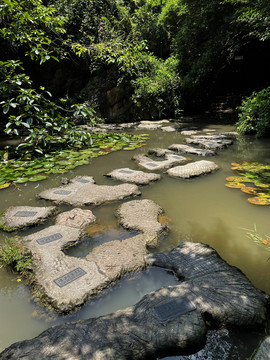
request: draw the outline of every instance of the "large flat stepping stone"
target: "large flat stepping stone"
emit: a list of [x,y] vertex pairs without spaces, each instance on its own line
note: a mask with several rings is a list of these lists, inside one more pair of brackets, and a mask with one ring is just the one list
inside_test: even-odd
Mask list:
[[263,340],[263,341],[259,346],[259,347],[254,357],[251,358],[254,360],[270,360],[270,335]]
[[172,151],[167,149],[161,148],[154,148],[149,150],[148,149],[148,154],[153,155],[153,154],[158,157],[165,157],[167,155],[174,155],[176,154]]
[[170,150],[177,151],[183,153],[191,154],[195,155],[204,156],[214,156],[215,154],[215,152],[211,150],[205,149],[200,149],[192,147],[187,145],[181,144],[171,144],[168,149]]
[[134,183],[140,185],[145,185],[150,183],[151,182],[159,180],[162,177],[158,174],[152,173],[148,173],[141,171],[134,170],[127,168],[119,168],[121,169],[116,169],[105,175],[105,176],[113,178],[113,179],[121,181]]
[[[54,358],[84,360],[125,360],[129,359],[138,360],[154,358],[166,355],[172,352],[180,354],[189,351],[191,354],[194,349],[204,345],[207,330],[204,321],[210,320],[218,322],[222,325],[245,326],[254,326],[265,323],[267,303],[267,296],[255,288],[239,270],[230,266],[218,256],[215,250],[204,244],[185,243],[167,254],[151,254],[144,259],[148,265],[157,266],[175,271],[178,277],[184,281],[178,285],[165,287],[146,295],[135,305],[108,315],[77,322],[67,323],[50,328],[34,339],[19,342],[12,345],[0,354],[1,360],[25,358],[32,360],[39,358],[46,360]],[[261,357],[255,360],[268,359]]]
[[[90,210],[75,209],[59,214],[56,220],[57,224],[30,235],[22,238],[20,242],[32,255],[34,265],[33,269],[35,277],[36,288],[40,291],[41,296],[45,295],[46,302],[59,312],[69,312],[83,305],[88,298],[97,294],[103,289],[120,278],[125,273],[141,270],[145,268],[145,257],[148,253],[147,246],[156,247],[159,239],[167,230],[167,226],[159,224],[158,217],[163,211],[160,206],[149,200],[138,200],[121,205],[116,215],[120,217],[120,222],[132,232],[129,238],[122,240],[117,239],[98,245],[84,258],[68,256],[63,250],[84,240],[84,228],[95,221],[95,217]],[[139,231],[143,234],[133,234]]]
[[180,285],[175,287],[171,287],[168,292],[176,294],[181,287],[188,298],[202,314],[207,314],[215,320],[222,324],[240,326],[251,326],[264,323],[266,314],[267,295],[255,288],[241,271],[236,268],[229,265],[223,260],[219,256],[215,250],[205,244],[186,242],[170,252],[165,254],[151,254],[145,259],[148,265],[161,267],[174,270],[179,278],[186,280]]
[[24,247],[31,252],[34,264],[34,269],[35,279],[42,294],[46,294],[49,303],[56,309],[61,312],[66,312],[71,311],[85,302],[88,297],[96,294],[98,290],[105,286],[107,280],[106,275],[102,273],[94,261],[88,261],[84,259],[67,256],[62,250],[66,247],[76,243],[82,238],[83,234],[81,230],[76,228],[60,225],[55,225],[25,237],[23,237],[21,241]]
[[56,207],[52,206],[48,207],[42,207],[20,206],[12,206],[7,209],[3,214],[3,215],[0,219],[0,226],[4,231],[10,232],[43,223],[48,217],[56,213],[57,211]]
[[220,134],[216,134],[218,135],[195,135],[191,137],[193,138],[187,138],[186,141],[187,144],[198,145],[204,148],[213,150],[217,150],[222,149],[233,143],[233,141],[229,139],[224,135]]
[[172,166],[177,164],[186,162],[187,160],[186,158],[178,155],[172,154],[166,154],[165,156],[165,160],[159,161],[155,161],[145,155],[138,155],[133,158],[138,164],[141,167],[148,170],[161,170],[169,168]]
[[214,162],[203,160],[195,162],[186,165],[174,167],[168,170],[167,171],[167,172],[170,176],[180,178],[187,179],[189,178],[207,174],[216,171],[219,167]]
[[100,185],[96,185],[93,178],[85,176],[83,177],[77,177],[72,180],[70,184],[56,188],[49,189],[44,191],[40,193],[37,197],[40,198],[53,201],[57,203],[66,203],[72,205],[99,205],[103,203],[111,201],[120,200],[132,196],[140,195],[140,192],[137,186],[133,184],[125,184],[110,186]]
[[79,208],[75,208],[70,211],[67,211],[60,214],[56,217],[56,224],[82,229],[92,224],[96,221],[96,218],[92,211],[88,210],[83,210]]
[[55,359],[84,360],[131,360],[155,359],[158,354],[165,354],[171,351],[191,351],[205,341],[206,328],[202,316],[194,308],[186,298],[177,298],[173,294],[167,295],[163,291],[159,290],[146,295],[134,306],[101,317],[54,326],[33,339],[18,342],[12,345],[0,354],[1,360],[14,359],[21,359],[34,360],[38,359],[47,360]]
[[144,233],[147,245],[151,247],[156,247],[158,244],[158,239],[168,231],[167,227],[161,224],[158,220],[159,215],[163,214],[163,209],[158,205],[151,200],[143,199],[145,200],[135,200],[127,202],[121,205],[117,210],[117,214],[120,218],[120,224],[126,229],[132,231],[138,231]]

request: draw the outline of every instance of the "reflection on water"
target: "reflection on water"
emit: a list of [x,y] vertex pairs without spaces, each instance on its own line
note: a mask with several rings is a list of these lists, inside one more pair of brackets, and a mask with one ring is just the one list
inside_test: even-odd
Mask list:
[[[202,242],[214,247],[229,264],[237,266],[244,272],[254,285],[270,294],[270,263],[268,259],[270,254],[247,238],[245,228],[252,229],[255,223],[260,234],[270,234],[269,223],[270,207],[256,206],[247,202],[248,195],[234,189],[225,187],[226,177],[236,175],[231,169],[231,162],[242,161],[257,161],[270,164],[270,142],[249,137],[239,137],[235,144],[227,149],[219,152],[216,157],[205,158],[216,162],[221,167],[216,173],[191,180],[182,180],[170,178],[163,172],[161,180],[148,186],[139,187],[142,193],[141,198],[151,199],[161,206],[171,221],[169,234],[155,251],[168,251],[185,241]],[[1,349],[16,341],[35,336],[53,324],[100,315],[136,303],[142,294],[168,284],[176,280],[161,269],[152,269],[147,272],[134,275],[134,280],[127,278],[115,286],[102,297],[91,301],[79,311],[67,317],[60,317],[46,311],[31,300],[29,290],[16,280],[16,276],[0,268],[0,348]],[[174,143],[182,143],[184,137],[178,133],[165,133],[159,130],[151,133],[146,147],[130,151],[119,151],[92,160],[91,164],[82,166],[64,174],[68,179],[78,175],[92,175],[98,184],[111,185],[120,183],[103,175],[119,167],[137,168],[135,163],[131,158],[136,154],[143,154],[149,149],[155,147],[167,147]],[[51,175],[45,182],[21,184],[19,189],[11,188],[0,191],[0,212],[12,205],[24,205],[43,206],[51,204],[42,200],[36,200],[35,195],[46,189],[60,185],[62,175]],[[124,231],[119,228],[114,213],[119,203],[90,208],[97,218],[96,230],[87,229],[90,240],[77,250],[82,257],[87,251],[91,251],[91,242],[107,241],[124,236]],[[232,126],[222,124],[210,126],[220,132],[234,130]],[[0,233],[0,245],[7,235]],[[201,160],[200,157],[192,156],[193,160]],[[39,227],[30,230],[30,232],[39,231]],[[201,128],[211,125],[202,123]],[[51,220],[42,226],[52,224]],[[250,343],[248,338],[243,343]],[[245,360],[244,356],[237,358]],[[138,291],[138,286],[143,288]]]

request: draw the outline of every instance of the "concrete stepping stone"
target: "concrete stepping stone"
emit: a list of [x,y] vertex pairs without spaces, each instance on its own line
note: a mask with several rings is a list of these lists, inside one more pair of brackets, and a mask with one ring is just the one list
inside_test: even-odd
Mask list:
[[95,295],[99,289],[105,286],[107,280],[106,275],[101,272],[95,262],[75,257],[68,256],[64,254],[63,249],[82,240],[83,233],[80,229],[62,225],[54,225],[23,238],[21,241],[24,247],[31,252],[34,264],[34,268],[35,280],[38,287],[42,289],[40,294],[46,294],[47,300],[56,309],[60,312],[68,312],[83,304],[89,296]]
[[159,161],[155,161],[145,155],[137,155],[133,158],[138,164],[141,167],[148,170],[160,170],[167,169],[174,165],[186,162],[187,160],[186,158],[178,155],[172,154],[166,154],[165,156],[165,160]]
[[270,360],[270,336],[269,336],[265,338],[259,346],[259,347],[254,357],[251,358],[254,360]]
[[214,150],[219,150],[224,148],[233,143],[233,141],[228,139],[225,135],[219,135],[221,134],[217,135],[195,135],[191,137],[193,138],[187,138],[186,141],[187,144],[198,145],[204,148]]
[[143,199],[145,200],[135,200],[127,202],[121,205],[117,210],[117,214],[120,218],[120,224],[126,229],[130,231],[138,231],[144,233],[146,240],[146,244],[151,247],[156,247],[158,244],[158,239],[163,235],[168,232],[168,228],[164,225],[161,224],[158,220],[158,216],[162,214],[163,212],[162,208],[151,200]]
[[148,154],[153,155],[153,154],[158,157],[165,157],[167,155],[175,155],[175,152],[167,149],[159,148],[155,148],[148,150]]
[[138,130],[156,130],[162,127],[162,124],[152,123],[140,123],[137,127]]
[[64,203],[69,204],[74,206],[85,205],[99,205],[109,201],[121,200],[128,197],[133,196],[140,195],[140,192],[137,186],[133,184],[125,184],[110,186],[100,185],[96,185],[94,179],[91,177],[85,176],[83,177],[77,177],[72,180],[69,184],[56,188],[49,189],[44,191],[37,195],[38,198],[40,198],[53,201],[57,203]]
[[175,126],[163,126],[161,129],[162,131],[167,132],[175,132],[179,131],[179,127]]
[[48,217],[56,213],[57,209],[55,206],[45,207],[17,206],[12,206],[5,211],[0,219],[0,228],[7,232],[11,232],[17,230],[22,229],[39,224],[45,222]]
[[113,179],[121,181],[134,183],[140,185],[145,185],[150,183],[151,182],[155,181],[160,180],[161,176],[158,174],[152,173],[148,173],[127,168],[119,168],[121,169],[116,169],[105,175],[105,176],[113,178]]
[[[21,341],[10,346],[0,354],[1,360],[25,358],[29,360],[60,358],[83,360],[125,360],[129,359],[138,360],[160,357],[172,353],[194,352],[194,350],[204,346],[207,330],[204,321],[212,321],[221,326],[235,326],[239,327],[256,326],[264,324],[267,310],[267,296],[253,286],[240,270],[229,265],[219,257],[215,250],[204,244],[188,242],[181,245],[169,253],[148,255],[145,259],[147,265],[160,267],[174,271],[182,282],[175,286],[164,287],[156,291],[147,294],[135,305],[108,315],[81,321],[63,324],[50,328],[31,340]],[[259,357],[255,360],[269,359],[267,357]]]
[[[160,224],[158,217],[163,211],[160,206],[149,200],[132,201],[122,204],[116,213],[122,225],[132,231],[129,238],[122,240],[117,239],[98,245],[84,258],[73,257],[65,254],[63,250],[84,240],[85,235],[84,228],[95,221],[95,217],[90,210],[75,209],[60,214],[56,219],[56,224],[28,236],[20,238],[19,242],[32,254],[33,264],[33,270],[35,277],[35,292],[39,291],[41,297],[45,295],[46,302],[59,312],[69,312],[83,305],[88,298],[97,294],[103,289],[120,278],[122,274],[141,270],[146,267],[144,258],[148,253],[147,246],[156,247],[161,236],[168,231],[166,226]],[[141,234],[134,234],[134,232],[141,232]]]
[[198,133],[198,130],[183,130],[182,132],[181,130],[181,135],[188,136],[194,135]]
[[181,144],[173,144],[169,146],[169,150],[171,150],[178,151],[178,152],[190,154],[202,156],[214,156],[215,154],[215,152],[211,150],[205,149],[200,149],[192,147],[187,145]]
[[90,225],[96,221],[96,218],[94,214],[89,210],[83,210],[79,208],[75,208],[70,211],[67,211],[60,214],[56,217],[56,224],[82,229]]
[[219,168],[214,162],[203,160],[199,161],[197,161],[186,165],[174,167],[168,170],[167,171],[168,174],[173,177],[177,177],[181,178],[186,179],[197,176],[203,175],[214,172],[215,171]]

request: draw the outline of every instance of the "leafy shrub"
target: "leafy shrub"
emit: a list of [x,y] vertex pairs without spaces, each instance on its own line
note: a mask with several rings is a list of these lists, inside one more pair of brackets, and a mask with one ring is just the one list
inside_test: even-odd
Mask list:
[[257,137],[260,137],[264,135],[269,134],[270,126],[270,86],[258,92],[253,92],[251,96],[243,100],[241,106],[237,108],[240,111],[239,116],[239,120],[237,123],[237,129],[240,133],[247,134],[256,134]]
[[0,263],[3,266],[8,266],[13,268],[23,276],[29,276],[31,272],[32,262],[32,257],[30,253],[26,251],[26,249],[19,242],[14,239],[9,238],[6,243],[0,250]]
[[151,55],[146,55],[141,58],[145,68],[148,63],[148,71],[144,70],[138,78],[132,82],[135,88],[135,92],[133,96],[133,100],[139,113],[146,114],[152,118],[166,116],[175,116],[179,115],[181,98],[180,95],[180,79],[176,71],[178,64],[177,58],[172,57],[168,58],[165,62]]

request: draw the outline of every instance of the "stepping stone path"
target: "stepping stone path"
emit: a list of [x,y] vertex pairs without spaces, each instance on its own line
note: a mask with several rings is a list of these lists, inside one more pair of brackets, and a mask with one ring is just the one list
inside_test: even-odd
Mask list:
[[187,145],[181,144],[171,144],[168,149],[184,153],[192,154],[202,156],[214,156],[215,154],[215,152],[211,150],[204,149],[200,149],[192,147]]
[[85,234],[82,230],[95,221],[95,217],[90,210],[75,209],[58,215],[56,219],[56,224],[28,236],[22,237],[19,241],[32,255],[36,286],[42,295],[46,295],[47,302],[59,312],[69,312],[81,306],[91,296],[95,295],[110,284],[118,279],[124,273],[143,269],[145,265],[144,257],[147,253],[147,246],[156,247],[161,236],[167,231],[167,227],[159,223],[158,217],[163,211],[160,206],[151,201],[145,199],[125,203],[120,206],[116,214],[120,217],[120,224],[129,230],[142,233],[123,240],[116,240],[98,245],[84,258],[68,256],[62,250],[84,240]]
[[57,208],[53,206],[47,207],[42,207],[20,206],[16,206],[12,207],[9,207],[4,213],[0,220],[0,227],[5,231],[10,232],[39,224],[43,222],[50,216],[57,212]]
[[151,182],[155,181],[160,180],[161,176],[158,174],[151,173],[147,173],[142,171],[133,170],[128,168],[122,168],[120,169],[116,169],[105,175],[105,176],[113,178],[113,179],[121,181],[134,183],[140,185],[145,185],[150,183]]
[[226,136],[221,134],[222,135],[195,135],[191,137],[193,138],[187,138],[186,141],[187,144],[198,145],[202,146],[204,148],[214,150],[222,149],[233,143],[233,141],[228,139]]
[[53,201],[57,203],[64,203],[77,206],[80,205],[99,205],[106,202],[111,201],[120,200],[132,196],[140,195],[141,194],[137,186],[132,184],[125,184],[110,186],[100,185],[96,185],[93,177],[85,176],[83,177],[77,177],[72,180],[70,184],[56,188],[49,189],[44,191],[40,193],[37,197],[40,198]]
[[183,163],[187,161],[187,158],[178,155],[172,154],[168,154],[168,153],[164,155],[165,159],[166,160],[160,161],[155,161],[150,158],[149,157],[144,155],[140,155],[134,156],[133,160],[136,160],[139,166],[145,168],[143,169],[152,170],[161,170],[169,168],[174,165],[176,164]]
[[[187,352],[203,346],[205,340],[207,329],[205,322],[208,318],[215,322],[223,325],[244,326],[254,326],[265,323],[267,299],[265,295],[254,287],[238,269],[230,266],[219,257],[215,250],[203,244],[185,243],[167,254],[153,254],[146,257],[146,264],[174,270],[179,278],[184,281],[175,286],[165,287],[146,295],[135,305],[108,315],[81,321],[63,324],[49,329],[33,339],[15,343],[0,354],[1,360],[25,358],[32,360],[40,358],[47,360],[54,358],[75,360],[125,360],[129,359],[138,360],[154,358],[172,351],[180,353]],[[260,357],[255,360],[264,359]]]
[[177,177],[185,179],[202,175],[214,172],[216,170],[219,168],[215,163],[211,161],[202,160],[200,161],[194,162],[186,165],[174,167],[168,170],[167,171],[168,174],[173,177]]
[[182,132],[181,130],[181,135],[185,135],[189,136],[194,135],[198,133],[198,130],[183,130]]

